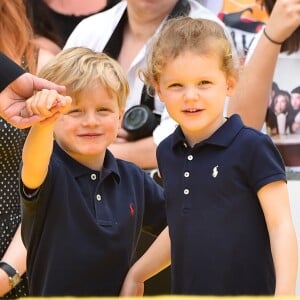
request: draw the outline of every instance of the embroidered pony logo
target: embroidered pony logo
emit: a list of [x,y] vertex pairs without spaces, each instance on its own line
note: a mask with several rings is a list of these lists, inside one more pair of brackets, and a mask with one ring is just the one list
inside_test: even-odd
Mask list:
[[218,165],[213,168],[212,177],[215,178],[218,176]]
[[132,216],[134,216],[135,212],[134,206],[133,203],[130,203],[129,208],[131,217]]

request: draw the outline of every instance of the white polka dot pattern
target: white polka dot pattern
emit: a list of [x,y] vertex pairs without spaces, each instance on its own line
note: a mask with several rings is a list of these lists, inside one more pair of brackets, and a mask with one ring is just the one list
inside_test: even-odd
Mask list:
[[[21,158],[22,148],[28,130],[20,130],[13,127],[4,120],[0,118],[0,160],[1,164],[0,169],[0,257],[2,257],[8,246],[21,220],[20,209],[20,200],[18,188],[19,172],[19,167]],[[27,288],[27,282],[24,278],[12,291],[3,297],[3,299],[13,299],[22,297],[28,295]]]

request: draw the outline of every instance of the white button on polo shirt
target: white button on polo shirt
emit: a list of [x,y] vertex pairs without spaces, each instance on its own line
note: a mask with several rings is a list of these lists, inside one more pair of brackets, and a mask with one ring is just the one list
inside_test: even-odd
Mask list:
[[187,170],[185,173],[184,171],[184,177],[186,177],[186,178],[190,176],[190,174]]

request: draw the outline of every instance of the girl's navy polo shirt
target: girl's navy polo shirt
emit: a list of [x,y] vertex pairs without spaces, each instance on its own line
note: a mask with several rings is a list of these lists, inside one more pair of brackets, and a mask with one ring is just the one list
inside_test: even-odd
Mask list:
[[125,276],[131,264],[135,251],[142,227],[157,235],[166,226],[165,207],[162,188],[154,182],[150,176],[133,164],[114,158],[111,153],[107,151],[102,172],[96,172],[76,162],[55,144],[54,151],[51,160],[47,177],[37,193],[30,200],[25,194],[21,185],[23,219],[22,220],[22,234],[23,240],[28,250],[27,259],[27,273],[30,285],[30,294],[34,296],[61,296],[65,295],[80,296],[87,296],[118,295]]
[[268,233],[263,213],[257,195],[258,190],[268,183],[280,180],[286,180],[283,162],[279,153],[269,137],[261,132],[245,127],[238,115],[234,115],[208,139],[190,148],[186,142],[180,127],[159,145],[157,152],[160,172],[162,176],[166,199],[167,217],[172,247],[171,253],[172,257],[172,292],[176,294],[223,295],[234,295],[273,294],[275,287],[275,277]]

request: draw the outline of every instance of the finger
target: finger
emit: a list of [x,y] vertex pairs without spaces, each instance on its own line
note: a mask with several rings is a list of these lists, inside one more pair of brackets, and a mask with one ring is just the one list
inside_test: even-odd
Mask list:
[[46,103],[45,107],[48,111],[53,107],[54,107],[58,104],[59,100],[62,96],[59,95],[56,90],[42,90],[42,94],[45,94],[45,103]]
[[29,117],[33,115],[33,112],[31,108],[31,104],[33,100],[33,97],[30,98],[25,102],[26,104],[25,108],[21,110],[20,111],[20,116],[27,117]]
[[38,108],[38,104],[40,100],[39,101],[40,97],[40,93],[41,92],[37,93],[31,98],[27,102],[28,111],[33,115],[41,115],[39,110]]
[[57,120],[61,115],[61,113],[57,112],[55,113],[51,116],[49,118],[45,118],[47,119],[41,121],[40,124],[43,125],[49,125],[57,121]]
[[34,114],[37,114],[46,117],[46,118],[51,116],[52,115],[51,110],[51,108],[56,106],[57,102],[58,95],[57,91],[53,90],[42,90],[35,95],[34,99],[32,99],[31,104],[31,108]]
[[29,117],[13,116],[7,120],[9,123],[16,127],[20,129],[22,129],[30,127],[35,124],[39,123],[42,119],[43,121],[43,117],[36,115]]
[[62,113],[66,113],[68,110],[72,102],[72,98],[68,96],[62,96],[61,99],[57,100],[59,101],[59,111]]
[[126,140],[127,138],[128,140],[129,135],[127,131],[123,128],[119,128],[118,133],[118,137]]
[[123,144],[128,142],[129,141],[123,138],[117,137],[114,142],[116,144]]
[[58,94],[57,103],[60,107],[64,107],[70,105],[72,102],[72,98],[69,96],[65,96]]
[[43,90],[41,89],[55,90],[60,93],[65,93],[67,87],[53,83],[45,79],[39,78],[35,76],[33,78],[33,86],[34,90]]

